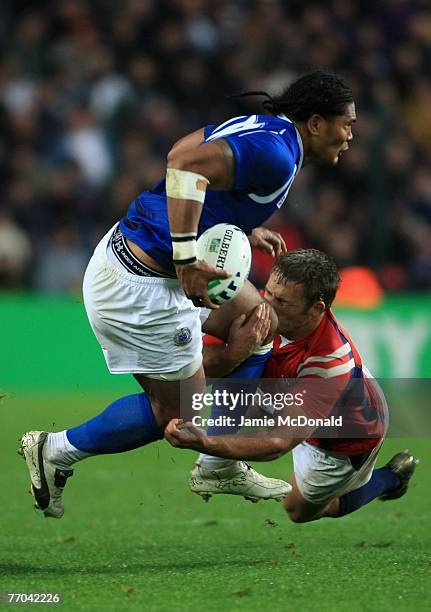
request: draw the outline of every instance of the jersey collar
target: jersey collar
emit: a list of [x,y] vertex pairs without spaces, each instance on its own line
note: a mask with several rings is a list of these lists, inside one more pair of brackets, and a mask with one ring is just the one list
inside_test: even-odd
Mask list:
[[291,344],[295,341],[291,340],[280,334],[280,343],[278,347],[280,349],[285,347],[286,345]]
[[301,169],[303,161],[304,153],[303,148],[303,144],[301,136],[293,121],[288,118],[285,114],[281,113],[281,114],[277,115],[277,117],[288,122],[292,124],[295,129],[296,136],[298,145],[300,152],[300,157],[298,165],[298,169]]

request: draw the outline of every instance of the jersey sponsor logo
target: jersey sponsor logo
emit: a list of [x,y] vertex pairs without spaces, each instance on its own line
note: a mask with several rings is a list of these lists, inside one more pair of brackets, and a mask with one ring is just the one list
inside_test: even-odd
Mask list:
[[190,329],[187,327],[182,327],[175,333],[174,338],[174,342],[176,346],[184,346],[191,342],[192,338],[192,334]]

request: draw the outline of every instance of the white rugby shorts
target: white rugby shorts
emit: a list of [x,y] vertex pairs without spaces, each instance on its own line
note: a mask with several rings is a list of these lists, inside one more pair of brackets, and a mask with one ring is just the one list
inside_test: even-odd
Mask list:
[[84,302],[90,324],[101,346],[109,371],[114,374],[139,373],[163,380],[180,380],[192,376],[199,368],[202,362],[202,343],[200,311],[186,296],[177,279],[139,276],[128,272],[119,262],[111,261],[107,254],[108,243],[115,225],[98,244],[85,272],[83,287]]
[[303,441],[292,450],[295,478],[299,489],[304,498],[311,503],[318,504],[325,504],[333,499],[356,489],[367,483],[370,479],[382,442],[375,447],[359,470],[354,469],[348,456],[332,454],[325,450]]

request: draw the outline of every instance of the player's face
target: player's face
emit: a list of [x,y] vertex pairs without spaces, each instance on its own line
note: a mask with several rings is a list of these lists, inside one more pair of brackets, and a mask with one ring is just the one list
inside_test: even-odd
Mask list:
[[353,139],[352,126],[356,120],[355,105],[352,103],[347,106],[344,114],[335,117],[331,119],[325,119],[320,117],[312,127],[315,132],[312,136],[313,157],[316,163],[324,165],[336,165],[340,157],[349,147],[349,142]]
[[292,281],[281,283],[273,273],[266,284],[264,298],[275,310],[278,317],[278,332],[287,338],[293,340],[297,340],[307,335],[313,331],[320,321],[322,313],[324,312],[325,306],[323,302],[318,302],[310,307],[305,301],[303,285]]

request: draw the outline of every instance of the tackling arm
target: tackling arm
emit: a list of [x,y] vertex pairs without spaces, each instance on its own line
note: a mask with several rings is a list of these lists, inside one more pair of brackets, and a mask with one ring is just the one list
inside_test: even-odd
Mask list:
[[230,373],[259,348],[268,337],[270,330],[271,323],[270,314],[271,309],[267,303],[263,302],[256,306],[247,320],[246,314],[242,314],[233,320],[230,328],[226,344],[216,339],[210,343],[204,339],[203,354],[203,362],[205,371],[208,376],[214,378],[220,378]]
[[249,437],[240,435],[230,436],[207,436],[204,430],[197,428],[191,423],[185,423],[180,419],[171,419],[165,430],[165,438],[173,447],[186,448],[202,453],[229,459],[259,461],[271,461],[279,458],[291,450],[305,438],[287,438],[274,435],[275,433],[266,431]]
[[291,450],[303,440],[299,439],[275,437],[270,434],[263,433],[252,437],[230,436],[205,436],[205,451],[200,451],[210,455],[231,459],[257,461],[271,461],[279,458]]

